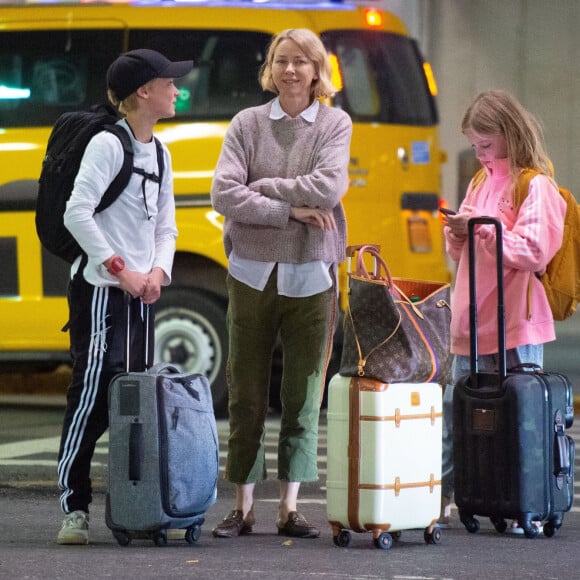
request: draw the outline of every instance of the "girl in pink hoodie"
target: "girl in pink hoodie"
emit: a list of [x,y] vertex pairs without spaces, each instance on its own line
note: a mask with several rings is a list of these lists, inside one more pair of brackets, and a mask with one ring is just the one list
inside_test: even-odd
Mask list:
[[[544,148],[542,131],[536,119],[509,93],[502,91],[488,91],[477,96],[464,115],[462,129],[485,172],[485,180],[471,180],[464,199],[456,215],[447,216],[444,231],[447,252],[458,265],[452,301],[451,350],[454,355],[453,370],[453,383],[470,371],[468,250],[467,224],[470,217],[491,216],[500,220],[503,231],[503,245],[507,363],[508,368],[524,362],[543,366],[543,343],[556,339],[553,318],[542,284],[534,273],[542,273],[561,245],[566,206],[553,179],[552,166]],[[475,231],[477,315],[478,323],[478,367],[481,372],[498,370],[498,360],[496,262],[495,255],[496,239],[494,226],[478,224]],[[525,168],[535,168],[542,172],[530,181],[528,193],[519,207],[513,198],[518,174]],[[444,496],[449,499],[453,490],[445,482],[453,468],[444,456]],[[448,445],[451,445],[450,413],[446,413]],[[449,404],[452,399],[452,388],[447,387],[444,400]],[[520,530],[514,521],[513,530]]]

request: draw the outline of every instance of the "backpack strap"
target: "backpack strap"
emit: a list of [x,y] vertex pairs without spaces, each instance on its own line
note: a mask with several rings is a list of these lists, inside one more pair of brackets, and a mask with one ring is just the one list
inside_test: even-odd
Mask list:
[[[118,197],[126,187],[130,179],[132,171],[145,177],[142,185],[143,189],[147,179],[159,184],[161,191],[161,183],[164,170],[164,152],[162,144],[157,137],[154,137],[156,148],[157,156],[158,176],[154,173],[149,173],[142,169],[134,166],[134,152],[130,136],[124,128],[116,124],[104,126],[106,130],[113,134],[120,140],[124,154],[123,164],[118,174],[113,180],[103,195],[99,204],[95,209],[95,213],[101,212],[109,207]],[[146,205],[146,198],[144,198]],[[147,215],[148,210],[146,206]]]
[[161,188],[162,174],[164,169],[163,150],[161,143],[156,137],[154,137],[157,155],[158,175],[154,173],[147,173],[144,169],[137,167],[133,167],[132,171],[142,176],[143,178],[141,185],[142,192],[145,209],[148,221],[152,217],[149,212],[145,187],[146,181],[149,180],[159,185],[159,192],[161,192]]
[[[529,190],[529,186],[531,181],[534,177],[542,172],[534,168],[526,168],[521,170],[516,183],[513,197],[514,205],[519,211],[519,209],[527,197]],[[526,300],[527,302],[527,317],[530,321],[532,314],[532,276],[540,278],[539,274],[536,272],[530,274],[527,290]]]
[[530,168],[526,168],[521,170],[516,182],[513,198],[515,208],[519,209],[527,197],[531,180],[537,175],[543,173],[537,169]]
[[164,152],[163,147],[161,143],[158,138],[154,136],[154,140],[156,145],[157,155],[157,160],[159,179],[159,183],[161,183],[163,178],[164,166]]
[[487,175],[484,168],[482,166],[474,175],[470,183],[471,187],[469,190],[469,198],[472,199],[475,193],[475,192],[486,179]]
[[105,129],[116,136],[120,140],[124,153],[124,157],[123,164],[120,171],[111,183],[103,195],[100,202],[96,208],[95,213],[100,212],[109,207],[118,197],[126,187],[130,179],[133,169],[134,153],[130,137],[126,130],[122,127],[118,125],[106,125]]
[[154,139],[156,147],[157,158],[158,174],[152,173],[147,172],[141,168],[137,167],[133,167],[132,171],[160,185],[162,180],[164,168],[164,153],[162,145],[160,141],[155,136]]

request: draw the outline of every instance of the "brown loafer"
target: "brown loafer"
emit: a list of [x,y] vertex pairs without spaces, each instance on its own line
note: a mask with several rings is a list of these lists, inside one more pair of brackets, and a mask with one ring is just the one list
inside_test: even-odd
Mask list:
[[252,528],[255,523],[254,513],[252,508],[244,519],[242,510],[232,510],[212,531],[213,536],[225,538],[236,537],[242,535],[247,534],[252,532]]
[[278,534],[291,537],[304,538],[317,538],[320,534],[320,530],[309,523],[303,515],[296,511],[293,511],[288,514],[288,521],[283,525],[278,524]]

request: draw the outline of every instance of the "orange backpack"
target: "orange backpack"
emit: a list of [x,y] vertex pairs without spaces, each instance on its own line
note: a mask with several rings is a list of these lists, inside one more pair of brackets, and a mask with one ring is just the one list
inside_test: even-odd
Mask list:
[[[564,320],[572,315],[575,311],[580,298],[580,207],[573,194],[565,188],[558,186],[559,191],[567,206],[564,222],[564,228],[562,245],[548,265],[545,273],[538,277],[543,285],[555,320]],[[515,187],[514,200],[516,207],[520,207],[527,195],[530,181],[541,171],[534,169],[525,169],[520,173]],[[480,169],[475,175],[472,181],[473,188],[481,184],[486,178],[485,169]]]

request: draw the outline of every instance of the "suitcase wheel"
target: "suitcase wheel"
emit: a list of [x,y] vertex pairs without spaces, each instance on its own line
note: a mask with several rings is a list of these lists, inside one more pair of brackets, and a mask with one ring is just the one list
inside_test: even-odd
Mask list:
[[382,532],[378,537],[374,539],[374,543],[375,547],[383,550],[387,550],[391,548],[393,544],[393,539],[390,533],[386,532]]
[[161,547],[167,545],[167,535],[165,530],[163,529],[158,531],[153,534],[153,542],[154,542],[156,546]]
[[459,512],[460,520],[463,524],[469,533],[476,533],[480,530],[480,525],[479,521],[470,514],[467,514],[460,509]]
[[507,523],[505,519],[501,518],[497,518],[492,517],[490,520],[494,526],[497,532],[501,534],[505,533],[507,529]]
[[531,539],[536,538],[539,534],[539,530],[537,526],[533,524],[528,525],[530,526],[524,527],[524,533],[525,537]]
[[429,528],[426,528],[424,532],[424,539],[425,543],[430,544],[440,544],[442,541],[442,532],[440,526],[435,526],[430,533]]
[[351,533],[347,530],[340,530],[337,535],[333,536],[333,540],[335,545],[339,547],[345,548],[350,544],[351,538]]
[[563,522],[563,516],[560,514],[556,514],[543,524],[543,532],[545,536],[550,538],[554,536],[558,531],[561,527]]
[[130,544],[131,540],[131,536],[127,533],[123,531],[116,530],[112,532],[114,537],[117,541],[120,546],[127,546]]
[[554,536],[557,532],[559,530],[559,526],[556,526],[552,520],[548,520],[543,526],[543,532],[545,536],[550,538]]
[[190,544],[197,542],[201,536],[201,526],[197,525],[193,525],[186,529],[185,534],[185,540]]

